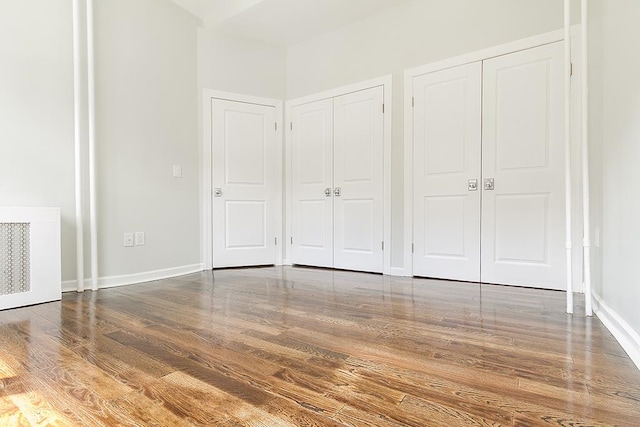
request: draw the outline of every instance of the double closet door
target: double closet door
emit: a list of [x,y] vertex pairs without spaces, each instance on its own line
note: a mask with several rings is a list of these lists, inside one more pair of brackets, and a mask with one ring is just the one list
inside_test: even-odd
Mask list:
[[292,107],[292,137],[292,260],[294,264],[374,272],[382,272],[383,264],[383,86]]
[[414,240],[413,272],[418,276],[559,289],[565,289],[565,240],[563,75],[563,51],[560,42],[483,61],[418,76],[413,81],[414,103],[413,119],[414,179]]

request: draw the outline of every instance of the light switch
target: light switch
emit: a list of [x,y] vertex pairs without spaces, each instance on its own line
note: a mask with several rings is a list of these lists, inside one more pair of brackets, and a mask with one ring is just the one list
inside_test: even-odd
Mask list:
[[173,165],[173,177],[177,178],[181,178],[182,176],[182,169],[181,165]]

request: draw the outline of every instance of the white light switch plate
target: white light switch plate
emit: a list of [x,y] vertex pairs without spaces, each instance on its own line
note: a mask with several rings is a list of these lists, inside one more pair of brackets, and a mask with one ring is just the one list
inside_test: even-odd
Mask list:
[[181,165],[173,165],[173,177],[178,178],[182,177],[182,169]]
[[134,234],[132,233],[124,233],[124,239],[123,243],[125,247],[133,247],[134,245]]

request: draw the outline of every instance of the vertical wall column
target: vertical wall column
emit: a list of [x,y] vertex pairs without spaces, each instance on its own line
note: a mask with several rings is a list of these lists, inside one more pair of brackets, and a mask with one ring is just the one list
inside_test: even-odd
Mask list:
[[590,188],[589,147],[589,94],[588,90],[589,86],[588,59],[588,0],[581,0],[581,32],[582,62],[581,66],[582,74],[582,103],[581,107],[582,119],[582,171],[583,205],[583,250],[584,274],[585,296],[585,313],[588,317],[593,315],[592,300],[591,277],[591,253]]
[[95,73],[94,44],[94,0],[87,0],[86,20],[87,22],[87,67],[88,107],[89,169],[89,193],[90,231],[91,253],[91,286],[92,290],[98,290],[98,250],[97,227],[96,156],[95,101]]
[[74,77],[74,130],[75,170],[75,209],[76,231],[76,269],[77,291],[84,292],[84,245],[83,222],[82,173],[82,88],[81,60],[80,0],[73,0],[72,8],[73,14],[73,55]]
[[[96,177],[95,134],[95,85],[94,54],[94,17],[93,0],[86,0],[86,9],[85,22],[82,21],[81,6],[81,0],[73,0],[72,6],[73,18],[73,55],[74,77],[74,135],[75,167],[75,206],[76,228],[76,269],[77,291],[84,292],[84,223],[83,210],[84,206],[83,193],[83,159],[85,144],[83,137],[83,109],[87,108],[88,148],[90,236],[91,270],[91,290],[98,290],[98,255],[97,222]],[[87,79],[85,83],[82,72],[84,43],[86,43]],[[87,103],[86,108],[83,102],[83,97],[85,89],[87,94]],[[82,30],[82,24],[86,24],[86,37]]]
[[572,252],[572,208],[571,157],[571,49],[571,0],[564,0],[564,33],[565,55],[565,177],[566,229],[566,252],[567,288],[566,292],[567,302],[567,313],[573,313]]

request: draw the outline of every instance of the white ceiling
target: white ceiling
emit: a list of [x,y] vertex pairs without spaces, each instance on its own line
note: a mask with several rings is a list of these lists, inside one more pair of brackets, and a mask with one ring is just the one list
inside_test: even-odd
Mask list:
[[204,27],[214,27],[227,34],[283,46],[294,44],[359,20],[388,8],[410,0],[171,0],[202,20]]

